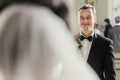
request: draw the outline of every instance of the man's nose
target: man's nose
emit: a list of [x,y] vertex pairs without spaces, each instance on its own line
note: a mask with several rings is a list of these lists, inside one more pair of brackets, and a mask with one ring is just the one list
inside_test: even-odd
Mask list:
[[83,22],[88,22],[88,19],[86,18],[84,18]]

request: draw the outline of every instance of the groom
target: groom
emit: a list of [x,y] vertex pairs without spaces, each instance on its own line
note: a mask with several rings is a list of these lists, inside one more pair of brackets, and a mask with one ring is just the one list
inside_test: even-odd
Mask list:
[[96,11],[94,7],[88,4],[85,4],[79,8],[79,15],[80,29],[80,33],[76,34],[75,37],[76,41],[80,41],[81,45],[81,46],[78,47],[81,49],[82,54],[84,58],[95,71],[97,73],[101,80],[115,80],[115,73],[114,60],[113,51],[112,47],[111,42],[110,40],[101,36],[96,33],[95,33],[94,29],[94,25],[96,21]]

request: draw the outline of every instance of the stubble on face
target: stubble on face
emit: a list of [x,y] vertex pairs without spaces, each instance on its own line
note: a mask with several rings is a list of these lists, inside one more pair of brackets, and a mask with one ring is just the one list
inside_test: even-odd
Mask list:
[[80,17],[80,31],[85,35],[87,35],[93,32],[94,30],[95,16],[93,12],[92,13],[92,9],[88,8],[89,9],[82,9],[79,11]]

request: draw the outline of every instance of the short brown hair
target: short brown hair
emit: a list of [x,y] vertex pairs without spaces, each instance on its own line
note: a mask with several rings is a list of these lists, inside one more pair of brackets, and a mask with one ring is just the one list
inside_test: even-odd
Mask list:
[[120,22],[120,16],[116,16],[115,18],[115,22],[118,23]]
[[94,8],[95,7],[89,4],[82,4],[84,5],[80,6],[79,11],[82,9],[90,9],[88,8],[92,9],[93,13],[96,14],[96,9]]

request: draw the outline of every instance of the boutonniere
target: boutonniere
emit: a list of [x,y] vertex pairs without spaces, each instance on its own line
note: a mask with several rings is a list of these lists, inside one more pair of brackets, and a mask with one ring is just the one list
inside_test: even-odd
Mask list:
[[81,44],[80,38],[77,39],[78,48],[80,49],[84,46]]

